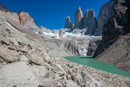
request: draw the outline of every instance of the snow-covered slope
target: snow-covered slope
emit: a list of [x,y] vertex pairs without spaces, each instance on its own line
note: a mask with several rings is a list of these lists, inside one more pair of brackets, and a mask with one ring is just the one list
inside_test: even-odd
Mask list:
[[[74,55],[81,56],[87,56],[88,51],[89,47],[89,45],[92,41],[93,44],[94,42],[96,47],[91,47],[94,48],[92,52],[88,54],[93,54],[93,53],[95,50],[101,39],[101,36],[91,36],[83,34],[82,30],[83,31],[85,30],[77,29],[75,30],[77,31],[71,31],[71,30],[67,28],[57,29],[49,30],[51,29],[46,29],[45,27],[41,27],[41,31],[42,31],[40,34],[46,37],[51,38],[52,42],[53,42],[58,46],[65,51],[70,53]],[[94,55],[90,55],[88,56],[92,56]]]

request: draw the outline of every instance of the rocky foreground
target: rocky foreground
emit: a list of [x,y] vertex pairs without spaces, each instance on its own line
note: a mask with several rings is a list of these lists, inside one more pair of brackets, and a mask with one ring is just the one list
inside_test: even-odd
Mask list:
[[33,31],[29,30],[22,25],[15,21],[2,15],[0,15],[0,74],[0,87],[129,87],[130,85],[130,78],[125,77],[108,73],[98,70],[85,66],[80,65],[73,63],[69,62],[60,56],[67,56],[68,54],[64,51],[62,50],[49,40],[42,36],[35,34]]

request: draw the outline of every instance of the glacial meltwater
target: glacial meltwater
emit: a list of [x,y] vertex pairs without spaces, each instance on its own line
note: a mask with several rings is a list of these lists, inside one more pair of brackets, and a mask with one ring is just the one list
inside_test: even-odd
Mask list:
[[108,72],[115,74],[122,75],[128,77],[130,77],[130,72],[128,72],[121,70],[113,65],[113,64],[103,62],[94,60],[91,56],[84,57],[80,56],[68,56],[64,57],[64,58],[72,62],[84,65],[94,68]]

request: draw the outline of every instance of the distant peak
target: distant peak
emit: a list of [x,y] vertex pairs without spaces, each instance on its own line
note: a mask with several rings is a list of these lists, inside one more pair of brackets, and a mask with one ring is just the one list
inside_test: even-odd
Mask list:
[[81,9],[80,5],[78,8],[79,9]]
[[67,15],[66,20],[69,20],[70,22],[70,16],[68,16]]
[[77,10],[80,11],[81,11],[81,7],[79,6]]
[[92,7],[90,10],[91,11],[93,11]]

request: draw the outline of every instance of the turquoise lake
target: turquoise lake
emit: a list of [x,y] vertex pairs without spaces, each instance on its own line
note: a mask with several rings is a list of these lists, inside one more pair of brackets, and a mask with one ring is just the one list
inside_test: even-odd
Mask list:
[[115,74],[122,75],[128,77],[130,77],[130,72],[128,72],[121,70],[113,65],[113,64],[103,62],[94,60],[91,56],[83,57],[85,56],[81,57],[83,56],[68,56],[64,57],[64,58],[72,62],[84,65],[88,65],[87,66],[101,70]]

